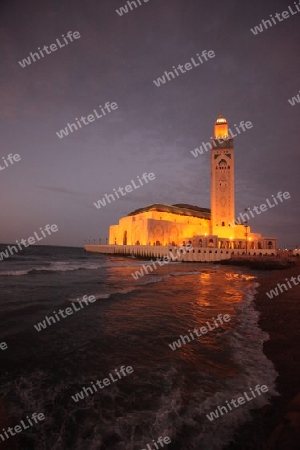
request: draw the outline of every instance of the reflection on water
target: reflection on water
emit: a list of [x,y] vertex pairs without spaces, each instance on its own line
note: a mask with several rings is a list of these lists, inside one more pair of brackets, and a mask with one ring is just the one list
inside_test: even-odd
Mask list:
[[[77,250],[51,249],[46,259],[40,253],[35,260],[33,248],[27,260],[10,264],[9,270],[13,275],[0,277],[0,288],[3,295],[0,313],[6,314],[2,333],[8,343],[10,352],[2,352],[2,364],[5,369],[1,378],[1,387],[8,424],[18,423],[27,412],[42,411],[46,417],[44,426],[28,434],[24,432],[13,438],[20,448],[43,450],[139,450],[161,435],[170,436],[172,443],[168,446],[168,450],[220,450],[229,439],[235,427],[247,419],[249,407],[256,407],[254,402],[214,423],[208,423],[205,414],[234,395],[258,384],[267,384],[271,392],[275,377],[274,367],[262,354],[262,343],[267,336],[257,328],[257,314],[251,305],[255,278],[239,269],[211,266],[207,264],[167,264],[135,281],[130,274],[139,269],[143,262],[133,259],[84,256]],[[97,302],[38,334],[33,326],[55,310],[68,307],[72,298],[82,298],[85,295],[95,295]],[[122,365],[131,365],[134,370],[133,375],[110,386],[76,404],[70,397],[95,380],[105,378],[108,373]],[[194,329],[213,322],[221,314],[230,316],[230,321],[173,351],[168,345]],[[52,268],[51,272],[35,270],[40,266]],[[21,264],[24,274],[17,273]]]

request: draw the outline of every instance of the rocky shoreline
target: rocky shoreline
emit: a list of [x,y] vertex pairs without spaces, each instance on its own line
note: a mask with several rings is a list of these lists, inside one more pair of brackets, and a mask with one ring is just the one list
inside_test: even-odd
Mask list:
[[[284,283],[286,278],[297,277],[300,273],[300,264],[298,260],[294,260],[291,265],[287,263],[287,270],[282,271],[281,261],[279,261],[280,267],[269,273],[262,273],[258,278],[259,285],[257,294],[254,300],[255,306],[260,313],[259,326],[270,335],[270,340],[264,343],[264,353],[273,363],[278,374],[276,385],[280,396],[272,399],[271,404],[264,407],[260,410],[252,411],[252,421],[247,423],[237,431],[234,443],[226,447],[226,450],[297,450],[300,445],[300,398],[294,399],[300,392],[300,360],[299,356],[300,340],[300,309],[299,305],[300,285],[286,291],[271,300],[266,293],[275,287],[277,283]],[[262,270],[271,270],[264,268],[269,266],[269,261]],[[245,264],[237,264],[249,266],[248,261],[244,261]]]
[[282,270],[297,266],[297,262],[296,258],[282,258],[275,256],[233,256],[229,259],[218,262],[218,264],[224,265],[245,266],[251,269],[256,270]]

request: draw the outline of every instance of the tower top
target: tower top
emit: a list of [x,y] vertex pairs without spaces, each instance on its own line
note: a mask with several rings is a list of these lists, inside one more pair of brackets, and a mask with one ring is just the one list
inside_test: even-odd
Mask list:
[[217,139],[227,138],[228,136],[228,124],[227,120],[223,117],[221,111],[220,114],[218,118],[215,123],[214,130],[214,138]]

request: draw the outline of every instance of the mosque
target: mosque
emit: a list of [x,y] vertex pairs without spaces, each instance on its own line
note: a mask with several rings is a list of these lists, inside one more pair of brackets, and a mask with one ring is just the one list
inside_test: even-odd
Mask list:
[[244,223],[238,223],[235,219],[234,172],[234,138],[228,128],[228,121],[221,114],[214,125],[214,134],[211,140],[210,148],[211,168],[211,209],[185,204],[166,205],[158,203],[138,209],[120,219],[119,224],[110,226],[109,233],[109,244],[113,245],[170,246],[181,246],[189,243],[194,247],[198,247],[222,249],[245,249],[252,253],[261,250],[272,250],[277,248],[277,238],[266,238],[257,233],[252,233],[246,219]]

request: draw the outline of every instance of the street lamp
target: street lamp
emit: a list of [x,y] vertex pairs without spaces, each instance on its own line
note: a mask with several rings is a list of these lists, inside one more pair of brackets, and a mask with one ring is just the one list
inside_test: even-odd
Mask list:
[[246,257],[248,254],[248,229],[249,225],[247,221],[245,221],[244,224],[245,229],[246,245]]
[[[245,221],[244,222],[245,231],[246,243],[246,257],[248,254],[248,226],[249,228],[248,220],[247,220]],[[249,206],[247,209],[246,207],[244,211],[246,212],[250,210]],[[247,217],[249,218],[248,214]]]

